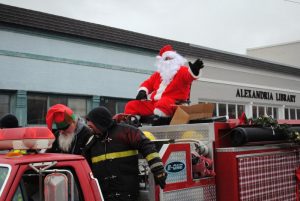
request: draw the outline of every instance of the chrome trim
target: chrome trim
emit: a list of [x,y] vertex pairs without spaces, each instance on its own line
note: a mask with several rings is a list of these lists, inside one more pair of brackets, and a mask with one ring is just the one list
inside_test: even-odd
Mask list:
[[89,174],[89,175],[91,179],[96,181],[97,187],[99,191],[101,197],[101,201],[102,199],[104,201],[104,200],[100,186],[97,177],[96,179],[91,171]]
[[272,144],[257,146],[250,146],[234,147],[220,148],[216,148],[216,152],[233,152],[250,151],[262,150],[277,149],[283,149],[296,148],[300,148],[300,146],[293,143],[284,143],[282,144]]
[[0,198],[1,196],[3,191],[10,176],[12,167],[10,166],[12,165],[4,164],[0,164],[0,167],[4,167],[8,168],[8,173],[6,178],[4,182],[3,181],[3,185],[1,189],[0,190]]
[[66,173],[69,177],[71,179],[70,182],[71,189],[70,190],[70,201],[74,201],[74,185],[75,185],[73,173],[69,170],[65,169],[48,169],[44,170],[39,170],[41,171],[37,173],[43,172],[41,173],[45,172],[50,173]]
[[291,151],[277,151],[273,152],[257,153],[249,154],[237,155],[236,158],[243,158],[252,157],[261,156],[274,155],[279,154],[283,155],[287,155],[293,153],[299,152],[299,150],[293,150]]

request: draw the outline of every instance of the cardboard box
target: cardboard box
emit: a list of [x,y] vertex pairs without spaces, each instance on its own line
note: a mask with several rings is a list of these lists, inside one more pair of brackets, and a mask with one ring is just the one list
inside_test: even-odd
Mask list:
[[189,106],[181,106],[179,105],[176,110],[170,123],[170,125],[182,124],[186,124],[191,120],[203,119],[207,118],[211,118],[213,113],[214,108],[214,104],[208,103],[206,104],[197,104]]

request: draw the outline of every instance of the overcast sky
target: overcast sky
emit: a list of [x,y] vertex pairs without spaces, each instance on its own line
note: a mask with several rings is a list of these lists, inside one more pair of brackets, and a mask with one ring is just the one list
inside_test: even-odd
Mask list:
[[300,41],[300,0],[78,0],[77,0],[0,0],[0,3],[21,7],[67,17],[109,26],[137,32],[168,39],[195,44],[201,46],[241,54],[246,54],[246,48],[252,48],[296,41]]

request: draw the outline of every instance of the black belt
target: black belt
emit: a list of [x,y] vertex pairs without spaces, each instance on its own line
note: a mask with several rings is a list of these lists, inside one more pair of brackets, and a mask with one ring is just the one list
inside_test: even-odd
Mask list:
[[132,194],[125,193],[113,192],[115,193],[111,193],[105,196],[105,197],[109,199],[116,198],[121,198],[130,200],[133,199],[131,200],[136,200],[135,198],[137,197],[132,195]]
[[117,179],[117,176],[113,175],[105,177],[102,179],[105,181],[109,180],[107,181],[109,181]]

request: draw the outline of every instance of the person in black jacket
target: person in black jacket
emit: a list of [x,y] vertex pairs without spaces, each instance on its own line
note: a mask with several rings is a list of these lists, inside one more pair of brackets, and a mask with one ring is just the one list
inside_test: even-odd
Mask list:
[[5,114],[5,115],[1,117],[0,122],[0,128],[17,128],[19,127],[19,123],[17,117],[15,115],[11,114]]
[[51,148],[47,150],[47,152],[54,153],[63,153],[76,154],[80,155],[82,152],[89,138],[92,136],[91,131],[87,126],[82,118],[76,116],[70,108],[64,105],[60,104],[56,104],[50,108],[47,113],[46,120],[47,125],[50,130],[52,130],[52,124],[55,123],[57,130],[54,134],[56,138]]
[[167,175],[160,157],[155,148],[154,143],[149,140],[138,128],[125,124],[119,124],[114,121],[109,110],[104,107],[97,107],[89,112],[86,118],[87,124],[92,130],[93,135],[90,139],[83,153],[90,165],[95,176],[98,179],[105,201],[135,201],[138,199],[139,189],[139,183],[138,176],[139,172],[138,165],[138,153],[142,154],[144,158],[148,161],[149,166],[154,176],[155,182],[162,188],[164,188]]

